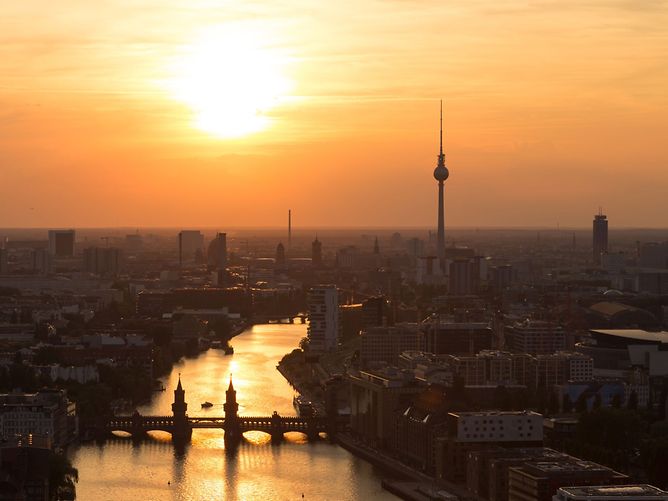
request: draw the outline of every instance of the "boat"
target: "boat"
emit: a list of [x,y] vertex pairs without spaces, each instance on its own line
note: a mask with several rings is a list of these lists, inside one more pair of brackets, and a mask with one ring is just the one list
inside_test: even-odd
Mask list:
[[224,354],[226,355],[230,355],[234,354],[234,348],[230,345],[228,344],[224,349]]
[[313,404],[304,397],[300,395],[293,398],[293,405],[299,417],[309,417],[314,416],[315,410]]
[[211,402],[207,401],[201,404],[202,409],[203,408],[209,408],[213,407],[213,404]]

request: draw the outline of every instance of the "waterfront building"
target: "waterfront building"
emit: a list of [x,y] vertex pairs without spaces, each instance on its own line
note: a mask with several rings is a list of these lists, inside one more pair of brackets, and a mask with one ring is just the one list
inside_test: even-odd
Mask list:
[[49,449],[48,441],[32,434],[7,441],[0,445],[0,499],[6,500],[49,501],[50,457],[52,453]]
[[433,476],[436,462],[436,452],[435,443],[437,438],[445,433],[446,419],[448,409],[447,388],[441,385],[434,384],[429,386],[415,396],[412,405],[396,415],[397,445],[397,453],[402,462]]
[[567,457],[567,455],[545,447],[510,448],[498,447],[492,447],[468,452],[467,463],[466,480],[467,490],[476,497],[493,501],[508,501],[508,467],[520,465],[530,461],[545,460]]
[[599,265],[601,264],[601,256],[608,251],[608,223],[607,216],[603,214],[601,209],[599,209],[599,213],[594,216],[593,225],[593,260],[594,264]]
[[75,235],[75,230],[71,229],[66,230],[48,230],[48,250],[50,255],[58,258],[67,257],[74,257]]
[[520,411],[516,412],[502,411],[481,411],[479,412],[450,412],[447,417],[447,435],[437,440],[437,458],[436,473],[437,477],[459,482],[464,482],[466,475],[466,468],[468,453],[474,450],[492,447],[537,447],[542,446],[543,438],[543,415],[530,411]]
[[628,476],[596,463],[572,457],[561,459],[556,459],[548,461],[535,461],[509,468],[509,501],[551,501],[559,488],[575,485],[580,486],[593,485],[591,486],[623,484],[629,480]]
[[35,435],[47,437],[53,447],[61,447],[66,445],[74,438],[75,426],[75,404],[67,399],[65,391],[61,390],[45,390],[35,393],[20,393],[0,394],[0,433],[4,440],[9,440],[18,436]]
[[553,496],[552,501],[616,501],[622,499],[628,499],[636,501],[668,501],[668,492],[647,484],[622,484],[610,486],[606,485],[598,486],[560,487],[555,495]]
[[310,288],[308,294],[308,301],[309,323],[307,332],[307,336],[309,340],[309,351],[316,353],[334,350],[337,345],[339,337],[339,316],[338,293],[336,286],[332,285],[323,285]]
[[361,371],[357,374],[348,376],[350,387],[351,433],[371,446],[391,451],[397,449],[396,417],[399,412],[405,411],[411,404],[415,395],[421,392],[425,387],[408,371],[403,371],[393,368]]

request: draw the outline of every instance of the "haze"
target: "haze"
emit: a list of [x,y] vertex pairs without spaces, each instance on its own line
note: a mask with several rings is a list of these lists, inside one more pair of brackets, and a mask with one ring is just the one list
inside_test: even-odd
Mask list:
[[[432,176],[438,150],[438,100],[444,98],[445,153],[451,175],[446,188],[446,226],[587,226],[600,204],[615,226],[665,226],[668,147],[668,3],[661,1],[400,1],[217,1],[123,0],[51,2],[25,0],[0,6],[0,227],[95,226],[283,226],[289,207],[301,226],[428,226],[436,223],[436,183]],[[246,83],[222,54],[230,47],[209,46],[212,61],[199,64],[207,71],[193,83],[192,50],[206,33],[237,33],[232,53],[252,56]],[[217,71],[213,87],[207,84],[208,67]],[[259,43],[259,55],[248,44]]]

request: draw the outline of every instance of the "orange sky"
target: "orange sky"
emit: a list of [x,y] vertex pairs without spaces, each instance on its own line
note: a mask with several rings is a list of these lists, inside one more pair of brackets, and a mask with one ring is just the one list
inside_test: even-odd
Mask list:
[[[446,184],[446,226],[587,226],[600,204],[615,226],[668,227],[668,2],[658,0],[552,1],[339,0],[330,3],[307,0],[228,1],[198,0],[69,0],[65,2],[23,0],[0,4],[0,226],[191,226],[224,227],[284,225],[287,208],[292,208],[296,226],[428,226],[436,223],[436,184],[432,176],[438,148],[438,99],[445,98],[445,150],[451,175]],[[220,138],[196,127],[197,110],[174,94],[174,83],[192,77],[185,62],[204,33],[245,33],[228,48],[211,47],[212,61],[195,77],[206,80],[209,66],[224,82],[213,79],[214,91],[234,81],[235,73],[217,53],[244,54],[249,40],[280,65],[280,74],[290,82],[289,89],[258,113],[271,124],[266,130],[237,138]],[[225,96],[208,111],[215,117],[242,97],[253,102],[253,86],[271,73],[254,63],[254,82],[237,82],[242,96]],[[195,85],[194,96],[206,98]]]

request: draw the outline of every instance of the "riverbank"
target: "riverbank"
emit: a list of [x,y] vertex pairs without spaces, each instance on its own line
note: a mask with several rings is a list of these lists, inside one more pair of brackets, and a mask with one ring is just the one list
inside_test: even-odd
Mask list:
[[443,480],[438,480],[408,466],[396,459],[387,455],[356,440],[350,435],[346,433],[337,434],[336,442],[343,448],[355,455],[367,461],[384,472],[392,475],[392,480],[384,479],[382,483],[383,487],[394,494],[408,500],[420,501],[424,499],[451,499],[457,497],[461,499],[467,499],[471,497],[470,493],[463,487]]

